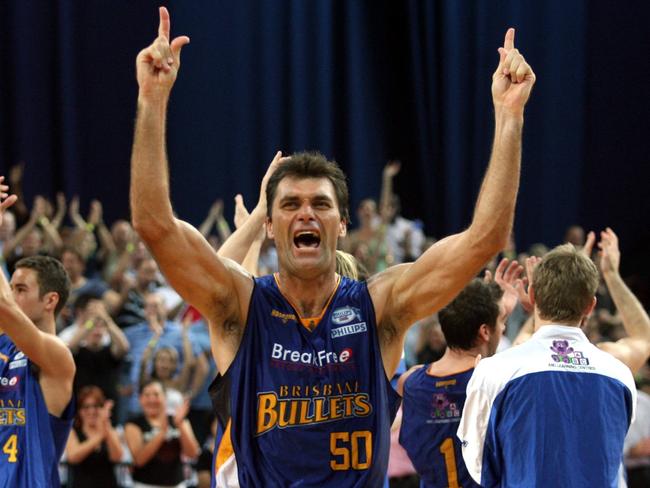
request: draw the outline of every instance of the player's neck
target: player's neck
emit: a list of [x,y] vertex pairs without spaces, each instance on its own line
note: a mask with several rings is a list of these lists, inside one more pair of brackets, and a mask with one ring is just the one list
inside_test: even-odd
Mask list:
[[432,375],[437,376],[446,376],[466,371],[474,367],[477,355],[482,353],[478,348],[475,348],[470,350],[452,349],[447,347],[441,359],[431,364],[427,372]]
[[54,335],[56,334],[56,323],[54,317],[43,317],[42,319],[34,323],[39,330],[46,333]]
[[550,320],[541,318],[537,309],[535,307],[534,328],[535,333],[541,327],[549,325],[559,325],[575,327],[582,328],[584,322],[586,321],[587,317],[583,317],[579,322],[570,322],[562,321],[561,323],[556,320]]
[[293,306],[297,308],[297,312],[303,317],[313,317],[318,316],[326,305],[329,299],[336,288],[339,280],[338,276],[334,272],[322,274],[315,278],[307,279],[301,279],[282,270],[276,274],[276,280],[281,291],[289,300]]

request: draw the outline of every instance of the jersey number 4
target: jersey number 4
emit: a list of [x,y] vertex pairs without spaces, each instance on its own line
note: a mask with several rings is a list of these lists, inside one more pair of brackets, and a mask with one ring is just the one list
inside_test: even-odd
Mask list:
[[354,432],[334,432],[330,434],[330,452],[333,457],[330,461],[330,466],[332,470],[337,471],[353,469],[358,470],[368,469],[372,460],[372,433],[369,431],[356,431]]
[[443,456],[444,456],[448,482],[448,488],[459,488],[454,446],[453,439],[451,438],[446,438],[440,445],[439,449]]
[[8,455],[8,462],[13,463],[17,462],[18,446],[18,440],[16,434],[12,434],[7,440],[4,445],[2,449],[3,452]]

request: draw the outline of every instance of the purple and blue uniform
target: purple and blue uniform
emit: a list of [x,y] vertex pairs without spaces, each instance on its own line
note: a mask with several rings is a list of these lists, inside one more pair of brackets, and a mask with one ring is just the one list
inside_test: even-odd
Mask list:
[[421,488],[444,488],[461,486],[465,488],[478,487],[471,477],[463,461],[460,441],[456,435],[466,397],[467,384],[473,373],[473,369],[447,376],[434,376],[427,373],[429,364],[410,373],[403,386],[403,414],[399,442],[406,450],[421,479]]
[[66,443],[72,423],[73,408],[71,401],[60,418],[49,414],[34,366],[22,352],[17,349],[15,345],[7,335],[1,334],[0,340],[0,486],[16,488],[50,488],[60,486],[58,470],[58,463]]
[[255,279],[246,327],[239,350],[227,374],[231,382],[229,391],[231,419],[229,433],[241,487],[345,486],[350,487],[374,487],[383,485],[387,467],[391,424],[399,404],[399,397],[390,385],[384,370],[377,334],[375,312],[365,283],[342,278],[321,315],[314,318],[302,318],[280,290],[273,275]]

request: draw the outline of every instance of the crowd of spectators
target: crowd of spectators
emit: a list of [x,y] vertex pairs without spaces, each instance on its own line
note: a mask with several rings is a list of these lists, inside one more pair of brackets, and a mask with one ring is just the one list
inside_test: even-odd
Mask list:
[[[21,204],[6,212],[0,231],[0,250],[2,269],[9,276],[19,258],[43,253],[60,258],[71,279],[72,292],[57,325],[58,335],[71,349],[77,368],[75,384],[77,415],[61,466],[69,487],[100,487],[137,486],[138,482],[156,484],[158,479],[186,486],[206,486],[206,473],[194,468],[202,446],[209,460],[214,419],[207,389],[216,373],[206,321],[168,286],[157,265],[126,220],[104,223],[101,201],[91,202],[86,219],[82,216],[79,199],[58,194],[54,202],[37,195],[30,210],[22,197],[23,164],[10,171],[9,182]],[[370,198],[362,200],[357,210],[357,221],[339,247],[357,258],[360,275],[364,278],[391,266],[416,259],[435,239],[425,236],[420,221],[402,217],[398,196],[393,193],[393,180],[400,171],[400,162],[389,162],[383,171],[380,201]],[[636,375],[640,389],[638,415],[626,442],[626,461],[632,477],[650,481],[650,369],[647,365]],[[440,359],[446,345],[436,315],[417,323],[407,334],[404,357],[406,367]],[[591,342],[616,341],[627,334],[604,280],[598,292],[598,304],[585,329]],[[198,229],[216,250],[232,233],[223,212],[223,203],[217,199]],[[527,325],[529,312],[519,305],[510,316],[500,349],[510,347]],[[542,256],[549,248],[543,244],[535,244],[525,253],[517,249],[513,238],[507,248],[487,268],[493,272],[498,259],[505,257],[524,265],[528,256]],[[261,239],[258,272],[263,275],[278,270],[272,241]],[[564,240],[582,248],[589,237],[580,226],[570,226]],[[238,196],[236,220],[246,218],[242,200]]]

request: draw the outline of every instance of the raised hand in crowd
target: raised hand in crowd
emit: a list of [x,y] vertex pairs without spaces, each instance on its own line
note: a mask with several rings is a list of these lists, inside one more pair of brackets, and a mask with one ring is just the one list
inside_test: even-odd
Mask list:
[[26,201],[23,194],[23,183],[25,167],[25,162],[21,161],[10,168],[7,177],[7,182],[11,185],[13,194],[17,196],[17,199],[12,209],[13,213],[15,214],[18,225],[21,226],[28,220],[30,213],[26,205]]
[[601,271],[611,297],[622,320],[627,336],[615,342],[601,342],[598,346],[616,357],[628,366],[633,373],[637,372],[646,362],[650,356],[650,318],[641,303],[627,286],[620,275],[619,271],[620,257],[618,237],[610,227],[600,233],[600,239],[598,243]]
[[52,217],[51,222],[55,229],[59,230],[61,226],[66,214],[67,206],[65,195],[61,192],[56,193],[56,210]]
[[489,282],[494,280],[504,292],[503,301],[507,317],[511,314],[515,307],[519,300],[526,311],[532,311],[532,307],[530,300],[525,291],[525,285],[527,282],[527,278],[519,278],[525,269],[516,261],[511,261],[504,257],[499,263],[493,275],[489,270],[485,270],[485,276],[484,281]]

